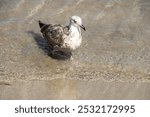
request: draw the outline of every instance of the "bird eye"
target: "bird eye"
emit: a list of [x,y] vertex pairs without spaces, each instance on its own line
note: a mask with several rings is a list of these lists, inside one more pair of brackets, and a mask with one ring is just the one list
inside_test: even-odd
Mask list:
[[77,24],[77,21],[73,20],[75,24],[76,22]]

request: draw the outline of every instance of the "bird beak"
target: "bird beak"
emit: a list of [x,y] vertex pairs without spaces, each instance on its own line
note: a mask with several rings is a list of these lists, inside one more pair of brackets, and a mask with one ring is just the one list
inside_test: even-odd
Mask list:
[[79,26],[85,31],[86,31],[85,27],[83,25]]

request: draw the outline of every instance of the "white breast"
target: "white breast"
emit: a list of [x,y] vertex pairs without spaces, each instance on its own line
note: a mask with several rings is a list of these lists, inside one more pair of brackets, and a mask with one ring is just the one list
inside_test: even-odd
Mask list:
[[70,32],[71,31],[69,36],[64,40],[64,44],[71,49],[74,50],[80,46],[82,41],[81,33],[80,28],[73,26],[71,26],[70,28]]

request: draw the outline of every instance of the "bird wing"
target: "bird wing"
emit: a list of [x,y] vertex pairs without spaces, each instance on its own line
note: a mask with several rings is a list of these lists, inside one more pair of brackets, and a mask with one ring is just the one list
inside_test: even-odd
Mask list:
[[56,45],[60,47],[61,46],[63,45],[64,40],[69,34],[69,27],[68,26],[64,26],[59,24],[51,25],[53,24],[48,24],[44,25],[41,29],[41,31],[44,37],[50,45],[51,46],[56,46]]

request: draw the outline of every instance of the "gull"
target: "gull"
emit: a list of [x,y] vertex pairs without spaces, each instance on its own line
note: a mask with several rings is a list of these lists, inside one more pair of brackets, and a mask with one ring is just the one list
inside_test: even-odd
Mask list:
[[54,53],[58,51],[68,51],[70,52],[76,49],[81,45],[82,41],[81,31],[80,28],[82,28],[85,32],[86,30],[82,23],[82,19],[78,16],[73,16],[70,18],[70,22],[69,25],[65,26],[60,24],[46,24],[44,23],[39,20],[39,26],[41,30],[41,32],[43,36],[46,40],[49,46],[52,50],[52,53]]

